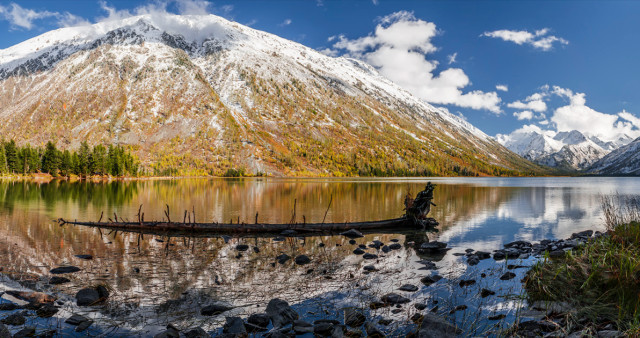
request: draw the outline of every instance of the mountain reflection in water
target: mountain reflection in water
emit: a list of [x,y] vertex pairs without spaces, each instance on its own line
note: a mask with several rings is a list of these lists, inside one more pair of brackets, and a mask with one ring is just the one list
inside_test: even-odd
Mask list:
[[[577,231],[602,228],[600,194],[635,193],[640,186],[634,179],[620,178],[464,179],[429,179],[437,185],[431,216],[440,221],[439,232],[414,231],[395,234],[368,234],[356,244],[370,244],[374,239],[389,244],[396,238],[403,248],[386,254],[374,249],[367,251],[381,255],[377,260],[365,260],[351,252],[356,248],[346,237],[329,235],[274,241],[272,237],[220,238],[186,238],[145,235],[138,247],[138,234],[102,231],[93,228],[57,225],[55,218],[96,220],[101,216],[134,219],[141,204],[146,220],[162,219],[165,205],[170,205],[172,220],[182,219],[185,210],[194,211],[198,221],[253,222],[257,213],[261,223],[289,222],[295,209],[296,221],[321,222],[329,205],[326,222],[378,220],[402,216],[404,195],[421,191],[428,179],[259,179],[198,179],[85,183],[52,182],[43,184],[23,182],[0,182],[0,263],[6,276],[23,281],[22,286],[54,292],[67,301],[58,315],[61,323],[72,312],[82,312],[113,327],[106,333],[131,332],[150,336],[171,322],[182,328],[200,326],[210,331],[222,326],[225,317],[200,317],[199,309],[218,300],[238,307],[225,315],[246,315],[263,311],[269,300],[276,297],[289,301],[305,319],[340,318],[342,307],[353,306],[368,309],[368,303],[408,282],[422,288],[418,292],[403,294],[416,302],[428,303],[438,299],[442,312],[461,304],[469,304],[470,310],[450,315],[468,332],[485,333],[493,323],[478,323],[477,314],[514,310],[518,302],[508,296],[480,302],[474,293],[457,287],[456,280],[476,277],[482,272],[499,276],[505,265],[489,259],[474,267],[468,266],[462,257],[451,254],[469,248],[490,252],[513,240],[537,241],[549,238],[564,238]],[[430,239],[446,242],[454,249],[436,261],[438,272],[446,280],[428,287],[420,284],[420,278],[437,272],[421,270],[417,260],[424,259],[407,242],[421,242]],[[81,287],[106,283],[113,291],[106,307],[80,310],[73,305],[73,296]],[[383,329],[389,332],[406,332],[414,328],[406,321],[417,309],[406,305],[403,312],[394,315],[389,308],[368,312],[370,317],[395,318],[397,323]],[[43,281],[51,268],[68,264],[80,267],[83,271],[68,275],[72,283],[49,288]],[[500,289],[509,295],[521,293],[519,281],[525,270],[520,268],[518,278],[498,285],[489,277],[482,286]],[[311,258],[311,264],[297,267],[290,259],[286,264],[275,263],[275,257],[283,253],[293,257],[303,254]],[[366,275],[361,267],[374,264],[379,271]],[[237,244],[249,244],[251,250],[240,253],[234,249]],[[81,254],[93,255],[93,260],[84,261],[74,257]],[[40,326],[53,325],[54,319],[34,322]],[[18,286],[3,282],[0,291]],[[97,324],[94,333],[105,332]]]

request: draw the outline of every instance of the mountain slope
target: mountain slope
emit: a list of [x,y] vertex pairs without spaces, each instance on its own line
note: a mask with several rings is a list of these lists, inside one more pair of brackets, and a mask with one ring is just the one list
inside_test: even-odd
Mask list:
[[630,143],[615,150],[602,158],[591,166],[588,170],[589,173],[603,175],[627,175],[640,176],[640,138],[637,138]]
[[521,131],[504,136],[498,137],[498,141],[505,146],[513,151],[530,160],[539,164],[567,170],[583,170],[587,168],[610,152],[611,150],[616,149],[625,142],[626,138],[622,137],[616,142],[605,142],[594,136],[589,137],[576,130],[565,132],[559,132],[552,136],[544,133],[533,130]]
[[75,148],[85,139],[91,144],[114,143],[129,145],[141,158],[146,169],[161,172],[178,169],[184,173],[222,173],[226,169],[243,167],[252,172],[293,175],[451,174],[457,175],[539,173],[541,168],[523,160],[459,117],[425,103],[380,75],[369,65],[353,59],[328,57],[302,45],[213,16],[146,15],[87,26],[55,30],[0,51],[0,133],[19,142],[41,144],[51,139],[63,147]]

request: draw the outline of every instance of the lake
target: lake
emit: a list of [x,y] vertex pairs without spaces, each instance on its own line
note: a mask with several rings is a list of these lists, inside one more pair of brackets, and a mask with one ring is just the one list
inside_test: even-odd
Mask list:
[[[566,238],[581,230],[604,230],[600,197],[612,194],[638,194],[640,181],[634,178],[430,178],[408,179],[329,179],[249,178],[245,179],[196,179],[124,181],[96,183],[55,181],[46,183],[0,181],[0,290],[41,290],[58,297],[59,312],[51,318],[27,317],[25,326],[35,326],[38,331],[52,329],[68,334],[78,334],[64,320],[76,312],[96,321],[84,334],[112,336],[132,335],[153,336],[172,324],[182,330],[199,326],[213,334],[220,333],[226,316],[246,316],[264,311],[269,300],[277,297],[288,301],[304,320],[335,319],[342,321],[344,308],[360,308],[371,322],[378,323],[379,319],[392,319],[391,324],[376,326],[388,335],[403,335],[417,328],[410,319],[414,314],[431,310],[449,319],[469,334],[495,335],[526,314],[520,311],[524,296],[520,281],[527,268],[511,269],[517,276],[509,281],[498,280],[510,264],[530,266],[535,258],[507,262],[488,259],[470,267],[462,253],[469,249],[492,252],[510,241]],[[437,185],[431,216],[440,222],[436,232],[421,230],[367,234],[352,244],[343,235],[278,238],[272,236],[224,238],[220,236],[191,238],[116,232],[94,228],[57,224],[57,218],[97,221],[101,217],[134,220],[140,207],[147,220],[162,219],[168,204],[172,220],[182,220],[187,210],[199,221],[252,222],[279,223],[303,222],[335,222],[378,220],[402,216],[405,194],[417,194],[429,180]],[[77,308],[74,295],[80,288],[104,284],[111,292],[105,305]],[[351,252],[361,244],[367,245],[376,239],[386,244],[398,242],[402,248],[386,253],[366,246],[366,251],[380,256],[369,261]],[[452,250],[439,257],[426,257],[414,249],[414,244],[432,240],[445,241]],[[372,310],[368,305],[391,291],[411,299],[409,304]],[[46,284],[52,267],[75,265],[82,271],[64,275],[72,282],[56,286]],[[235,307],[221,316],[200,316],[200,310],[207,305],[220,302]],[[293,258],[304,253],[312,262],[300,267],[292,259],[280,265],[274,258],[284,253]],[[427,287],[420,282],[423,277],[437,274],[445,278]],[[495,291],[497,295],[484,298],[477,295],[483,287]],[[404,283],[418,286],[417,292],[397,291]],[[476,284],[460,288],[459,280],[476,279]],[[435,262],[436,270],[425,270],[424,258]],[[248,244],[251,249],[242,253],[235,250],[238,244]],[[487,317],[504,313],[504,318],[493,322]],[[78,259],[75,255],[93,255],[91,260]],[[366,265],[374,265],[376,272],[363,271]],[[419,311],[414,304],[424,304],[428,308]],[[16,311],[0,311],[1,318]],[[10,327],[14,333],[23,326]],[[0,303],[8,302],[6,294]]]

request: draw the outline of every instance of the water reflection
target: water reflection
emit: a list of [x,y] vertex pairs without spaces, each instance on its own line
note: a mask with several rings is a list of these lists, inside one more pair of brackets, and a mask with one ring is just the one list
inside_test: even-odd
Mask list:
[[[31,282],[22,285],[38,289],[48,289],[43,281],[53,267],[69,264],[81,267],[83,271],[69,276],[73,283],[49,289],[67,301],[68,311],[75,311],[71,297],[79,288],[104,283],[113,289],[112,302],[105,308],[91,310],[89,315],[117,324],[114,333],[135,332],[143,335],[155,333],[170,322],[186,327],[200,325],[211,331],[220,326],[222,318],[205,318],[196,314],[201,307],[216,301],[222,301],[238,306],[230,314],[248,314],[262,311],[272,297],[281,297],[292,303],[307,320],[340,316],[339,309],[345,306],[367,307],[368,302],[406,283],[420,284],[419,279],[434,272],[421,270],[420,257],[409,243],[437,239],[455,248],[435,263],[445,280],[409,296],[416,302],[431,302],[439,296],[444,314],[458,304],[470,304],[470,310],[481,308],[491,312],[513,308],[513,301],[505,297],[486,303],[477,302],[471,289],[460,290],[454,281],[483,273],[499,275],[506,267],[486,260],[476,267],[469,267],[454,253],[469,248],[488,251],[500,248],[503,243],[519,239],[534,241],[549,238],[564,238],[577,231],[601,227],[600,194],[637,192],[640,184],[633,179],[431,179],[438,184],[432,216],[441,222],[440,233],[370,234],[356,244],[367,244],[374,240],[390,243],[391,239],[398,239],[404,248],[385,254],[373,249],[368,251],[381,255],[378,260],[366,261],[351,252],[357,247],[341,236],[321,236],[275,241],[271,238],[235,238],[227,242],[221,238],[170,238],[146,235],[138,247],[138,234],[102,232],[94,228],[59,226],[53,220],[59,218],[97,220],[102,213],[132,219],[142,204],[146,219],[161,219],[166,203],[170,206],[172,219],[181,219],[185,210],[194,210],[199,221],[252,221],[257,212],[261,222],[286,222],[291,219],[295,205],[298,221],[321,221],[331,200],[327,222],[374,220],[393,218],[402,214],[402,202],[406,193],[421,191],[427,180],[226,179],[84,183],[53,182],[44,184],[20,182],[0,182],[0,263],[6,276]],[[392,317],[405,324],[388,327],[387,331],[405,332],[413,328],[405,322],[417,310],[408,306],[401,314],[393,314],[389,308],[369,313],[375,317]],[[302,253],[312,258],[312,264],[301,267],[290,261],[283,265],[275,263],[275,257],[283,253],[293,257]],[[519,277],[498,287],[506,294],[519,293]],[[234,248],[239,242],[260,249],[239,254]],[[473,322],[464,311],[450,315],[461,321]],[[378,273],[364,274],[362,266],[374,264]],[[85,262],[73,256],[90,253],[95,259]],[[486,327],[469,326],[465,328],[481,334]],[[9,284],[3,283],[0,288],[11,288]]]

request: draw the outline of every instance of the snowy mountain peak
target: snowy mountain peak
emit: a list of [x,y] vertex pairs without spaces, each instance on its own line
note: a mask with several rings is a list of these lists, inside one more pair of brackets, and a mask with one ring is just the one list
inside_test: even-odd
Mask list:
[[573,131],[565,132],[558,132],[554,137],[554,139],[559,141],[565,144],[566,145],[573,145],[581,143],[587,141],[587,139],[585,135],[580,132],[576,130],[571,130]]
[[[611,151],[619,147],[618,143],[614,142],[606,142],[595,136],[588,136],[576,130],[555,133],[532,129],[528,130],[519,130],[511,134],[498,136],[498,141],[509,149],[534,162],[549,166],[573,170],[582,170],[587,168]],[[621,137],[619,142],[624,142],[625,137]]]
[[611,152],[592,165],[588,170],[589,173],[603,175],[640,175],[640,137],[631,142]]
[[516,157],[493,139],[463,119],[442,108],[435,108],[379,74],[375,68],[361,61],[342,57],[329,57],[303,45],[214,16],[163,15],[145,15],[52,31],[0,51],[0,134],[19,142],[42,143],[52,139],[72,148],[84,141],[133,145],[144,162],[158,161],[166,166],[183,165],[194,171],[222,172],[229,168],[245,168],[254,172],[367,175],[393,169],[403,173],[457,174],[468,175],[514,172],[540,172],[540,167]]

